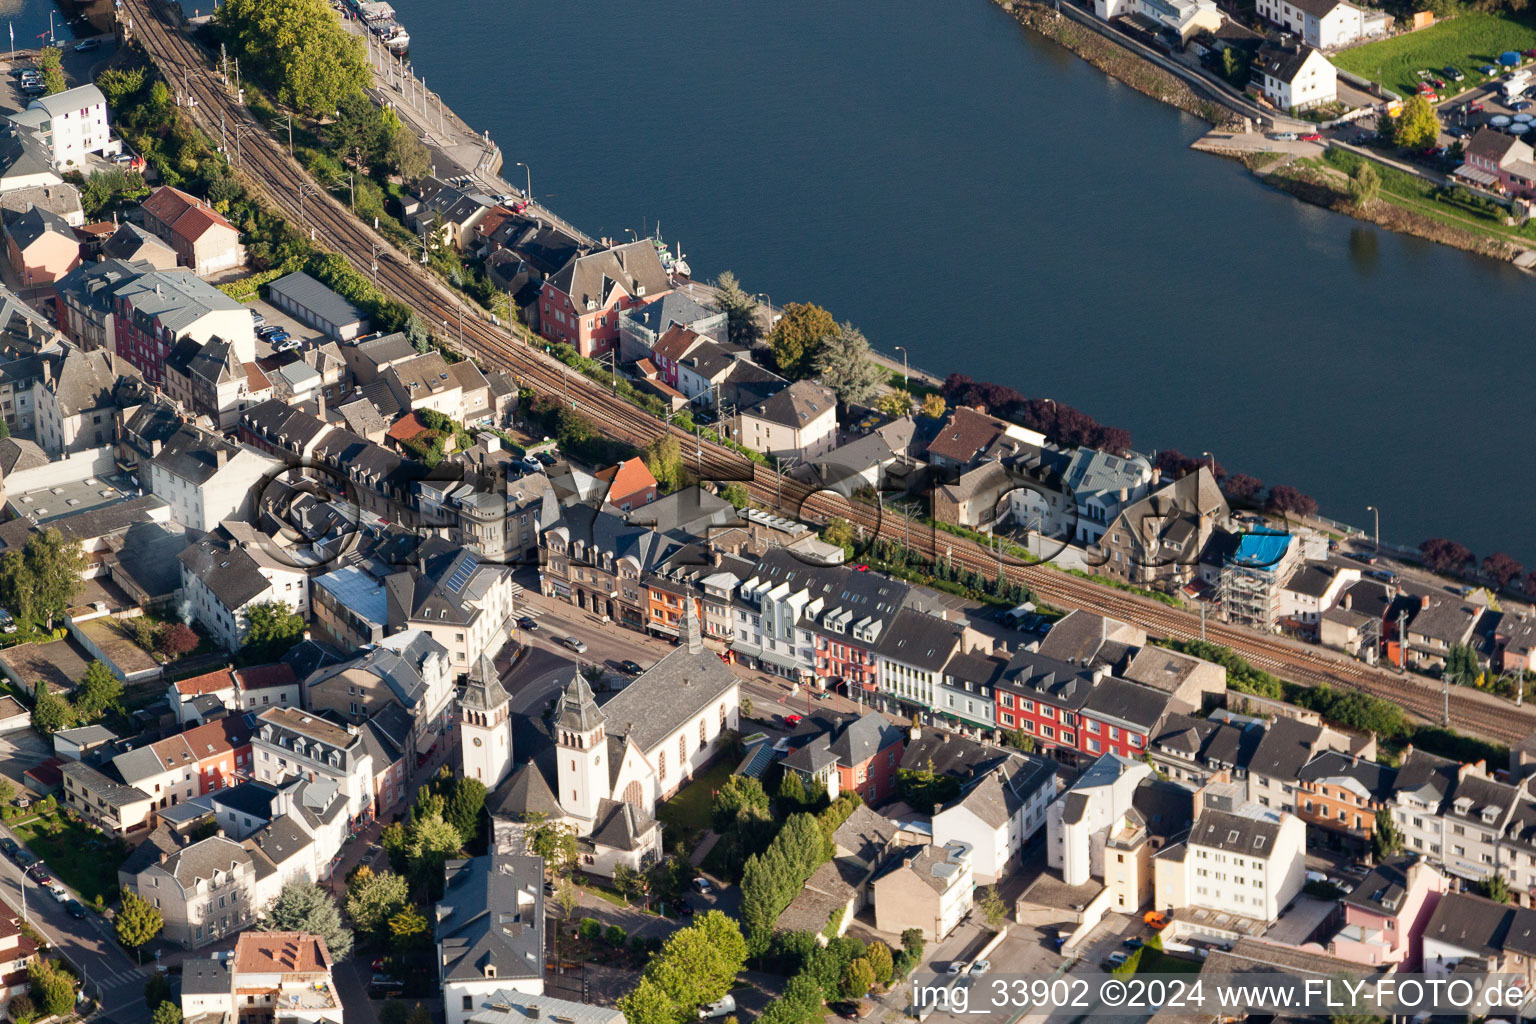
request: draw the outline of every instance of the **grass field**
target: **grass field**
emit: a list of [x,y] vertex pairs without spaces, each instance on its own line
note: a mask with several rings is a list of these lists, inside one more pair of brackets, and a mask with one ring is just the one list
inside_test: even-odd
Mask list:
[[49,817],[34,817],[21,822],[9,822],[8,826],[28,849],[42,859],[50,873],[78,893],[82,903],[91,904],[99,897],[108,906],[118,897],[117,868],[125,856],[115,843],[79,822],[71,822],[56,814]]
[[728,756],[718,761],[696,776],[673,797],[657,807],[657,817],[667,828],[666,842],[670,842],[682,835],[694,836],[711,828],[711,808],[714,794],[733,773],[734,763]]
[[1498,55],[1507,50],[1521,51],[1536,48],[1536,19],[1526,15],[1512,17],[1488,13],[1474,12],[1460,15],[1426,29],[1363,45],[1335,55],[1331,60],[1338,67],[1382,84],[1405,97],[1416,92],[1420,80],[1414,72],[1421,69],[1437,72],[1449,64],[1466,73],[1466,81],[1459,83],[1447,83],[1450,90],[1456,92],[1488,80],[1475,70],[1481,65],[1496,64]]
[[[1423,179],[1373,161],[1381,182],[1381,198],[1394,202],[1403,207],[1451,226],[1482,233],[1504,241],[1520,244],[1536,243],[1536,220],[1514,227],[1504,224],[1504,209],[1482,204],[1474,194],[1467,190],[1446,192]],[[1362,158],[1343,150],[1329,149],[1324,156],[1323,163],[1347,174],[1351,173]]]

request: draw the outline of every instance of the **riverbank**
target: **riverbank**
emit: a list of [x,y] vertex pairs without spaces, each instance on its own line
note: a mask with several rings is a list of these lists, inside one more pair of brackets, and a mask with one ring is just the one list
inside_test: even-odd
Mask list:
[[1182,79],[1092,29],[1083,26],[1051,7],[1023,0],[996,0],[1002,8],[1025,27],[1073,52],[1100,70],[1135,90],[1213,124],[1220,124],[1232,119],[1231,112],[1199,95]]

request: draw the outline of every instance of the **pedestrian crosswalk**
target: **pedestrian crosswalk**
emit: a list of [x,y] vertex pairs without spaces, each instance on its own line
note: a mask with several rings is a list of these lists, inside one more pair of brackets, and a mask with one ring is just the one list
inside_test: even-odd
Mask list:
[[153,971],[153,966],[148,965],[144,967],[132,968],[100,976],[92,974],[88,980],[94,985],[99,986],[102,991],[110,991],[132,985],[142,986],[148,979],[149,974]]

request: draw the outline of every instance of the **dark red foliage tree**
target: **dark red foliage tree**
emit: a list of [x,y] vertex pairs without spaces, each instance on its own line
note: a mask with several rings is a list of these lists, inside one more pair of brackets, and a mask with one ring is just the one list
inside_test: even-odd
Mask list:
[[190,653],[196,649],[200,641],[196,632],[184,623],[175,623],[164,627],[158,639],[159,647],[169,656],[178,657]]
[[1487,556],[1482,560],[1481,567],[1484,574],[1496,582],[1497,586],[1501,589],[1507,587],[1512,580],[1520,576],[1523,571],[1523,565],[1508,554],[1501,552],[1497,552]]
[[1271,512],[1292,514],[1302,517],[1314,516],[1319,508],[1316,501],[1294,488],[1286,485],[1278,485],[1270,488],[1266,508]]
[[1263,482],[1254,477],[1243,474],[1234,474],[1225,478],[1222,482],[1222,489],[1230,501],[1242,503],[1256,503],[1264,487]]
[[1430,538],[1421,543],[1419,550],[1422,560],[1427,567],[1435,571],[1445,573],[1454,573],[1463,571],[1474,561],[1474,555],[1470,550],[1459,543],[1442,538]]

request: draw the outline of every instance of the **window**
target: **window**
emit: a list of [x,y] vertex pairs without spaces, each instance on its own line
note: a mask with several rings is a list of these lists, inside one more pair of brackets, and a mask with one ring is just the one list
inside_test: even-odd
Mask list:
[[473,995],[464,995],[462,998],[462,1009],[466,1011],[470,1011],[474,1009],[473,999]]
[[661,781],[667,780],[667,763],[665,749],[658,754],[658,774]]
[[679,765],[681,771],[687,758],[686,735],[680,735],[678,741]]
[[701,719],[698,726],[699,742],[701,749],[706,743],[706,727],[705,722]]

